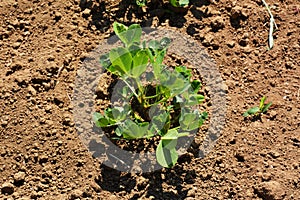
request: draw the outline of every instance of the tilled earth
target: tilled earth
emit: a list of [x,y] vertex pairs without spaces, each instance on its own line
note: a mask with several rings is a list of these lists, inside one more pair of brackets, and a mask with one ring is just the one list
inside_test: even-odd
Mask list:
[[[191,1],[188,9],[183,12],[169,12],[167,4],[150,3],[146,9],[140,9],[134,5],[134,1],[124,0],[107,1],[75,0],[58,1],[50,0],[0,0],[0,106],[1,110],[0,129],[0,199],[198,199],[264,199],[269,200],[300,199],[300,105],[300,36],[300,4],[298,0],[277,1],[267,0],[278,27],[274,35],[274,47],[268,51],[269,14],[260,0],[243,0],[239,1],[219,0]],[[213,151],[203,158],[198,158],[190,152],[172,169],[162,169],[152,173],[137,174],[121,172],[104,166],[88,152],[78,137],[73,116],[72,98],[76,74],[83,61],[96,46],[113,34],[112,25],[114,21],[130,24],[135,23],[147,26],[171,29],[190,36],[197,40],[215,60],[220,73],[227,86],[227,103],[226,124]],[[273,104],[269,111],[257,120],[245,119],[242,115],[248,108],[259,104],[260,98],[265,95]]]

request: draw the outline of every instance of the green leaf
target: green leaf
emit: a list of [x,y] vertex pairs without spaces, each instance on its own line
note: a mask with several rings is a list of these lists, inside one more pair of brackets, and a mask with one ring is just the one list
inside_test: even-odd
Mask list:
[[199,119],[199,123],[198,127],[201,127],[206,119],[208,118],[208,113],[206,112],[202,112],[204,113],[200,114]]
[[140,43],[142,33],[142,29],[140,25],[138,24],[133,24],[129,26],[127,34],[127,38],[130,43],[128,44],[139,43]]
[[161,107],[157,105],[156,106],[152,106],[150,110],[149,111],[149,116],[151,119],[151,127],[155,132],[155,134],[163,135],[168,131],[170,123],[170,114],[163,109],[159,108]]
[[250,115],[257,114],[255,113],[259,112],[260,108],[259,110],[259,107],[254,107],[252,108],[251,108],[244,113],[243,115],[244,117],[248,117]]
[[266,104],[261,111],[263,113],[265,113],[269,108],[272,104],[272,102],[271,102],[267,104]]
[[188,132],[180,132],[182,133],[178,133],[178,138],[181,137],[186,137],[190,135],[190,133]]
[[160,139],[165,140],[174,140],[178,139],[178,131],[175,129],[171,129],[166,133],[168,134],[166,134]]
[[118,35],[128,30],[128,27],[120,23],[116,22],[114,22],[113,25],[114,32]]
[[263,109],[266,98],[267,97],[263,96],[260,102],[260,106],[259,107],[261,111]]
[[170,73],[169,71],[165,70],[163,72],[158,75],[158,77],[161,82],[161,84],[170,89],[173,96],[175,96],[182,93],[190,87],[190,85],[181,75],[179,76],[175,73]]
[[203,112],[200,117],[205,120],[208,118],[208,113],[207,112]]
[[185,79],[189,81],[189,80],[192,75],[191,70],[186,68],[186,66],[177,66],[176,65],[175,70],[182,75]]
[[116,75],[121,76],[121,74],[119,70],[114,66],[110,65],[107,69],[107,70]]
[[163,112],[159,114],[154,116],[153,117],[154,114],[149,113],[150,116],[153,116],[152,119],[151,120],[153,124],[153,128],[154,126],[156,130],[159,131],[162,129],[163,129],[163,128],[166,123],[168,117],[168,113],[164,111]]
[[112,111],[112,109],[111,108],[107,108],[104,112],[104,117],[108,122],[109,124],[107,126],[113,125],[117,122],[114,118]]
[[121,97],[119,97],[122,101],[126,101],[127,97],[129,100],[133,94],[132,93],[130,89],[126,84],[124,87],[118,89],[117,92],[120,96],[121,94]]
[[127,41],[121,36],[120,35],[128,30],[128,27],[120,23],[116,22],[115,23],[114,21],[113,26],[114,31],[121,41],[124,43]]
[[96,123],[94,124],[98,127],[106,127],[110,125],[109,120],[105,118],[106,117],[101,114],[102,113],[95,112],[92,117],[94,122]]
[[131,72],[133,77],[137,78],[146,71],[148,60],[148,55],[146,51],[145,50],[141,50],[136,53],[136,54],[133,58],[133,63],[132,70]]
[[202,95],[198,94],[191,94],[193,95],[189,95],[188,100],[189,101],[185,102],[185,105],[190,106],[198,105],[198,104],[202,103],[205,99],[206,98]]
[[161,50],[161,45],[159,41],[155,40],[150,40],[148,44],[148,48],[152,50],[152,55],[155,55],[156,51]]
[[193,110],[193,111],[187,108],[183,108],[185,109],[182,109],[180,118],[179,119],[180,128],[183,130],[187,131],[191,131],[199,128],[203,124],[204,120],[206,120],[208,116],[208,114],[207,112],[203,112],[201,115],[198,110]]
[[121,47],[117,47],[119,48],[112,49],[109,54],[110,59],[112,63],[112,65],[120,74],[121,75],[126,74],[130,71],[132,62],[132,57],[128,49]]
[[150,61],[153,65],[155,62],[158,66],[158,64],[162,64],[164,57],[167,51],[167,46],[169,45],[170,41],[170,39],[168,38],[163,38],[160,42],[156,40],[151,40],[148,44],[148,52],[150,60]]
[[146,6],[146,0],[136,0],[136,4],[141,7]]
[[179,119],[180,126],[182,130],[190,131],[199,128],[199,119],[200,121],[199,115],[197,110],[196,110],[193,112],[189,112],[189,110],[186,110],[182,109],[182,111],[181,115]]
[[154,64],[155,62],[155,53],[151,50],[153,49],[147,48],[146,51],[147,49],[148,56],[150,60],[150,63]]
[[130,46],[132,44],[137,42],[138,44],[140,41],[140,39],[142,34],[142,30],[139,24],[133,24],[128,27],[120,23],[116,22],[115,21],[113,25],[114,31],[119,38],[126,46]]
[[122,128],[122,134],[125,139],[134,139],[143,138],[146,134],[147,136],[147,131],[149,127],[149,123],[147,122],[140,123],[136,123],[130,120],[126,120],[123,127]]
[[188,5],[189,4],[189,0],[170,0],[171,5],[175,7],[183,7]]
[[97,121],[96,122],[96,126],[101,127],[108,127],[110,125],[109,120],[105,118],[102,118]]
[[101,56],[100,57],[100,64],[101,64],[103,68],[108,69],[108,68],[111,64],[109,57],[109,53],[105,54]]
[[92,116],[93,121],[97,121],[104,116],[102,114],[98,112],[94,112]]
[[164,49],[162,50],[157,52],[156,58],[155,62],[158,64],[162,64],[162,63],[164,59],[164,57],[166,53],[166,49]]
[[198,80],[193,80],[191,83],[192,88],[195,93],[197,93],[200,89],[202,85],[200,81]]
[[112,108],[111,111],[114,119],[118,122],[125,120],[128,114],[130,107],[131,106],[118,107],[116,106]]
[[160,42],[160,46],[162,49],[166,49],[169,45],[171,43],[171,39],[166,37],[162,38]]
[[145,50],[143,49],[137,44],[133,44],[129,46],[128,49],[132,56],[133,58],[136,54],[136,53],[142,50]]
[[106,110],[105,108],[104,115],[106,118],[110,118],[113,119],[114,118],[112,113],[112,109],[111,108],[107,108]]
[[158,145],[156,151],[156,157],[157,161],[161,166],[166,167],[171,167],[175,165],[178,159],[178,154],[174,146],[178,145],[177,144],[177,140],[161,140]]
[[162,65],[160,64],[154,63],[152,67],[153,67],[153,71],[154,77],[160,79],[159,77],[163,77],[164,74],[162,74]]
[[198,103],[202,103],[205,99],[205,97],[203,95],[197,94],[195,95],[194,95],[197,100]]
[[120,137],[122,136],[122,131],[120,127],[117,127],[115,130],[116,135]]

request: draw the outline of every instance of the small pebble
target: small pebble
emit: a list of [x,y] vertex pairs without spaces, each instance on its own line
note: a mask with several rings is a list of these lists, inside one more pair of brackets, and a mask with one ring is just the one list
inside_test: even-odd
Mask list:
[[233,41],[228,41],[227,44],[228,47],[233,48],[235,46],[235,42]]
[[56,12],[55,15],[55,20],[58,21],[62,18],[62,14],[60,12]]
[[29,92],[34,96],[38,93],[37,92],[30,84],[28,87]]
[[84,17],[88,17],[91,13],[91,10],[87,8],[82,12],[82,13]]
[[8,121],[4,120],[3,120],[1,124],[3,126],[7,126],[8,125]]
[[15,174],[14,177],[14,182],[17,183],[23,182],[25,179],[25,174],[26,176],[25,172],[19,172]]

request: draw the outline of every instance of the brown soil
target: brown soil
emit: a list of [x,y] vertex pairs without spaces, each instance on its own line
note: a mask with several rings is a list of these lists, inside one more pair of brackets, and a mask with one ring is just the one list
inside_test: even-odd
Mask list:
[[[279,29],[274,34],[274,49],[267,50],[269,19],[268,13],[260,0],[243,0],[239,1],[219,0],[190,1],[191,6],[184,12],[174,14],[166,11],[158,4],[152,4],[144,11],[126,1],[82,1],[24,0],[20,1],[9,0],[0,2],[0,56],[0,106],[1,110],[0,129],[0,199],[240,199],[300,199],[300,135],[299,115],[300,111],[300,47],[299,0],[280,1],[268,0]],[[143,174],[130,174],[113,170],[103,165],[89,153],[79,139],[75,130],[71,102],[76,73],[84,59],[92,49],[113,33],[112,24],[115,20],[126,24],[137,23],[146,26],[169,28],[191,36],[202,44],[215,60],[228,88],[227,101],[226,125],[214,149],[203,159],[195,158],[193,153],[185,155],[174,168]],[[268,113],[262,116],[261,120],[245,120],[241,115],[248,108],[257,104],[264,94],[273,104]]]

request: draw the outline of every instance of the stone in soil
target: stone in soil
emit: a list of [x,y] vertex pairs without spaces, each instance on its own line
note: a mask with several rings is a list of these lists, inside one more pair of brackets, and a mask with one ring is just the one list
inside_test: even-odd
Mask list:
[[28,91],[34,96],[38,93],[37,92],[30,84],[28,87]]
[[25,178],[25,174],[26,176],[25,172],[19,172],[15,174],[14,177],[14,181],[15,183],[19,183],[24,182]]
[[82,13],[84,17],[88,17],[91,13],[91,10],[87,8],[82,12],[84,13]]
[[255,192],[257,195],[265,200],[279,200],[283,199],[285,195],[285,191],[281,184],[279,182],[275,181],[271,181],[267,182],[264,182],[259,185],[255,187]]

